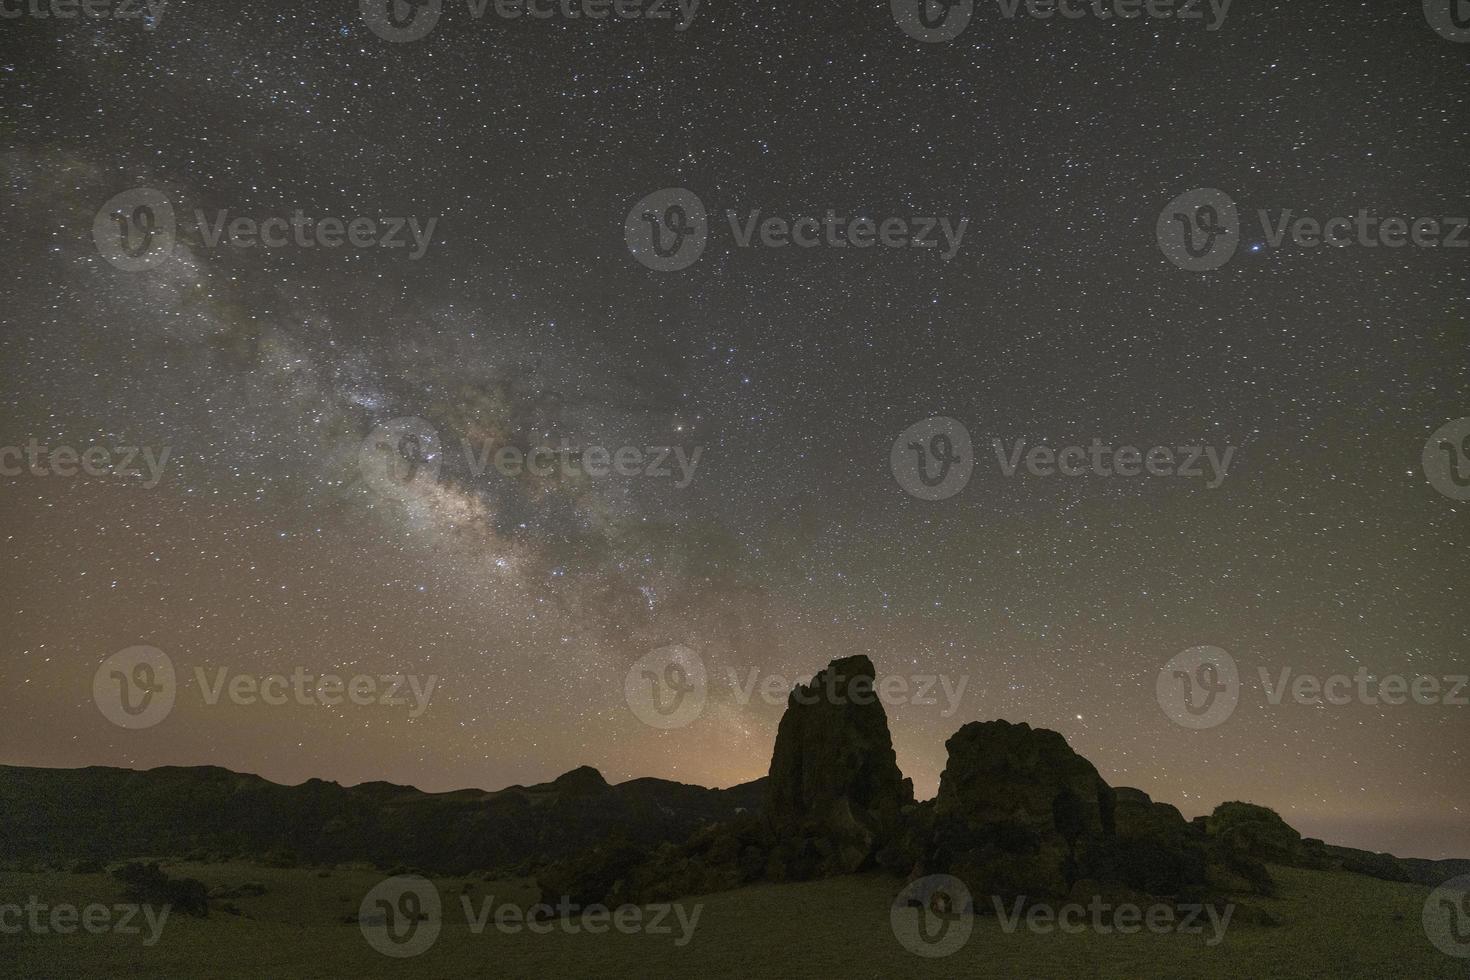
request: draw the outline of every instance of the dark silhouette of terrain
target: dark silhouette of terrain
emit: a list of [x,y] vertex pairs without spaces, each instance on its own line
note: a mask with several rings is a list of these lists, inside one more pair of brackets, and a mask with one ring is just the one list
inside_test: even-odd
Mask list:
[[696,829],[760,805],[762,781],[726,789],[711,789],[645,777],[612,786],[590,766],[573,770],[548,783],[495,791],[466,790],[434,794],[379,781],[351,787],[314,779],[293,787],[216,767],[165,767],[144,771],[97,767],[69,770],[0,766],[0,826],[6,827],[0,858],[66,858],[111,860],[148,856],[240,857],[284,865],[366,861],[382,866],[408,865],[427,872],[453,874],[540,864],[617,836],[646,846],[685,839]]
[[377,866],[447,874],[487,871],[536,877],[543,891],[580,902],[658,901],[765,881],[800,881],[875,869],[908,878],[945,872],[964,880],[974,894],[1057,900],[1081,893],[1210,902],[1223,895],[1273,894],[1269,864],[1354,872],[1390,881],[1434,885],[1470,871],[1470,862],[1403,859],[1306,840],[1270,809],[1234,801],[1192,821],[1137,789],[1111,787],[1057,732],[1001,721],[967,723],[947,741],[948,759],[936,798],[919,803],[898,768],[883,707],[873,692],[874,667],[867,657],[839,659],[791,694],[777,734],[768,777],[728,789],[710,789],[648,777],[610,786],[595,769],[581,767],[544,784],[432,794],[380,781],[349,787],[314,779],[293,788],[216,767],[127,770],[99,767],[71,770],[0,767],[1,861],[84,862],[169,856],[199,860],[243,859],[284,866],[366,861]]

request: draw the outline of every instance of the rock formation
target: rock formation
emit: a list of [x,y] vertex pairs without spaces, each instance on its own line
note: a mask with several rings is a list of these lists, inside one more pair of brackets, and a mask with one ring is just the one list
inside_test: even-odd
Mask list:
[[1177,808],[1169,804],[1152,801],[1149,795],[1141,790],[1125,787],[1118,787],[1114,791],[1116,801],[1115,810],[1116,835],[1120,838],[1156,838],[1174,840],[1182,839],[1190,829],[1190,825]]
[[933,808],[933,825],[926,865],[931,870],[954,874],[966,880],[974,894],[1010,898],[1025,896],[1033,900],[1064,897],[1082,876],[1085,857],[1114,836],[1115,796],[1092,764],[1072,750],[1059,733],[1022,724],[995,721],[968,723],[946,742],[948,757]]
[[775,845],[767,872],[777,880],[845,873],[864,867],[899,831],[901,810],[914,802],[912,784],[898,769],[885,712],[874,688],[875,669],[869,658],[859,655],[833,661],[807,685],[798,685],[788,696],[788,705],[778,729],[766,787],[765,821]]
[[1114,795],[1092,764],[1072,750],[1060,733],[1002,721],[968,723],[946,742],[948,758],[935,803],[937,818],[953,817],[976,828],[996,824],[1011,824],[1037,833],[1062,835],[1112,833],[1114,816]]

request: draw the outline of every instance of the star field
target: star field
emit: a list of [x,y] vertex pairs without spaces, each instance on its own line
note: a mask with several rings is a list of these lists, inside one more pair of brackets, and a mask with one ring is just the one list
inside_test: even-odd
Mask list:
[[[171,4],[154,30],[123,22],[7,20],[0,27],[2,445],[168,446],[172,455],[156,487],[121,477],[0,476],[6,621],[0,684],[8,692],[0,763],[43,766],[214,764],[286,782],[386,780],[436,790],[538,782],[585,763],[614,781],[647,775],[720,786],[764,776],[781,707],[739,697],[730,673],[806,678],[835,657],[866,652],[884,673],[967,679],[961,703],[888,708],[900,765],[924,798],[936,790],[947,738],[966,721],[999,717],[1058,730],[1115,785],[1137,786],[1193,815],[1235,798],[1272,806],[1305,835],[1422,858],[1470,856],[1470,706],[1272,705],[1250,690],[1225,725],[1188,732],[1160,711],[1153,682],[1171,656],[1202,643],[1229,650],[1252,686],[1257,671],[1466,674],[1467,508],[1428,483],[1419,458],[1430,432],[1469,413],[1467,251],[1266,247],[1254,213],[1467,215],[1470,47],[1437,36],[1414,4],[1237,5],[1217,33],[1173,22],[1006,22],[978,3],[975,25],[951,44],[922,45],[896,28],[885,3],[704,3],[691,25],[472,20],[457,2],[425,40],[397,45],[372,34],[354,4],[311,1],[223,7]],[[136,643],[163,649],[181,669],[437,674],[440,685],[424,715],[358,706],[214,705],[184,695],[165,724],[135,732],[109,725],[92,703],[91,677],[103,658]],[[1003,478],[990,441],[1063,444],[1236,446],[1228,481]],[[954,259],[916,250],[737,247],[724,213],[953,216],[971,223]],[[193,224],[194,213],[438,218],[429,249],[210,247]],[[475,473],[460,444],[534,446],[700,446],[694,480]],[[1161,207],[1191,187],[1227,188],[1248,220],[1240,252],[1219,272],[1193,275],[1168,263],[1153,236]],[[91,238],[96,211],[115,194],[146,185],[170,196],[181,220],[173,261],[139,274],[110,266]],[[697,650],[712,674],[705,714],[688,727],[663,732],[639,722],[624,699],[624,673],[643,655],[671,643]],[[967,426],[981,466],[963,493],[934,503],[905,494],[889,470],[889,448],[907,426],[940,415]],[[634,201],[679,186],[701,197],[713,231],[702,259],[681,272],[654,273],[630,256],[622,231]],[[374,427],[398,417],[427,419],[444,443],[438,480],[387,496],[365,480],[359,454]]]

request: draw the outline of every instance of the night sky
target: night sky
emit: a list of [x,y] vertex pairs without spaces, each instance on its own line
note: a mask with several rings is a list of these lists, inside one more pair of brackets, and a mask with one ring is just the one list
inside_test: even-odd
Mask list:
[[[703,2],[691,21],[474,18],[455,0],[423,41],[385,41],[351,2],[218,4],[177,0],[158,21],[17,18],[0,21],[0,419],[0,444],[170,448],[161,476],[0,476],[3,515],[0,763],[46,766],[219,765],[285,782],[387,780],[433,790],[538,782],[585,763],[616,781],[646,774],[721,787],[765,775],[781,706],[731,690],[730,674],[805,678],[837,656],[865,652],[883,673],[966,679],[961,703],[888,707],[900,765],[924,798],[936,791],[946,739],[967,720],[1003,718],[1058,730],[1115,785],[1137,786],[1193,815],[1235,798],[1272,806],[1306,835],[1411,857],[1470,857],[1470,706],[1269,703],[1256,670],[1445,677],[1470,670],[1470,504],[1435,489],[1420,461],[1431,432],[1469,414],[1470,249],[1272,246],[1255,214],[1470,216],[1470,47],[1435,33],[1417,2],[1235,2],[1225,21],[1006,19],[988,2],[954,41],[925,44],[900,30],[886,2]],[[241,673],[436,674],[439,684],[422,715],[385,705],[207,705],[192,679],[195,666]],[[1234,446],[1227,479],[1002,476],[991,446]],[[211,215],[437,219],[428,249],[211,246],[193,226],[196,208]],[[968,218],[959,249],[739,246],[725,215]],[[474,474],[459,448],[477,446],[677,446],[700,455],[692,479]],[[140,731],[111,725],[92,700],[97,665],[135,644],[164,650],[183,682],[168,718]],[[1193,273],[1169,261],[1154,234],[1165,205],[1196,188],[1221,188],[1240,206],[1240,248],[1223,269]],[[1232,718],[1201,731],[1174,724],[1155,697],[1160,668],[1201,644],[1229,651],[1246,682]],[[959,421],[973,439],[974,476],[948,500],[919,500],[896,481],[889,455],[900,432],[935,416]],[[146,186],[174,203],[178,244],[156,268],[123,272],[98,252],[93,219],[114,196]],[[675,730],[644,725],[624,697],[629,666],[671,644],[694,650],[710,674],[703,714]],[[706,249],[687,269],[650,270],[624,240],[633,205],[670,187],[690,190],[708,211]],[[422,418],[441,441],[433,477],[384,491],[360,461],[375,426]]]

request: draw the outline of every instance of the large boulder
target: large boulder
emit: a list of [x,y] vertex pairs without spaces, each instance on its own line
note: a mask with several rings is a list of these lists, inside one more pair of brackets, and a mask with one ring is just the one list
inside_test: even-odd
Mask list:
[[1033,900],[1065,897],[1081,875],[1081,857],[1097,842],[1113,837],[1115,796],[1091,763],[1073,751],[1059,733],[1023,724],[993,721],[968,723],[946,742],[948,757],[934,806],[934,828],[928,866],[964,878],[975,894],[1009,899],[1023,895]]
[[1112,832],[1114,821],[1114,795],[1092,764],[1072,750],[1059,732],[1000,721],[968,723],[946,742],[948,757],[935,805],[938,818],[957,818],[976,828],[997,824],[1010,824],[1036,834],[1075,838]]
[[898,769],[885,713],[874,687],[875,669],[868,657],[859,655],[833,661],[808,684],[797,686],[789,695],[787,708],[779,725],[767,781],[764,818],[775,843],[767,873],[778,880],[848,873],[863,867],[900,832],[902,808],[913,803],[912,783]]
[[1084,873],[1092,879],[1113,883],[1138,893],[1171,898],[1187,902],[1200,900],[1209,890],[1208,855],[1203,831],[1190,824],[1174,806],[1153,801],[1144,791],[1120,786],[1115,789],[1115,836],[1094,841],[1085,851],[1080,862]]

